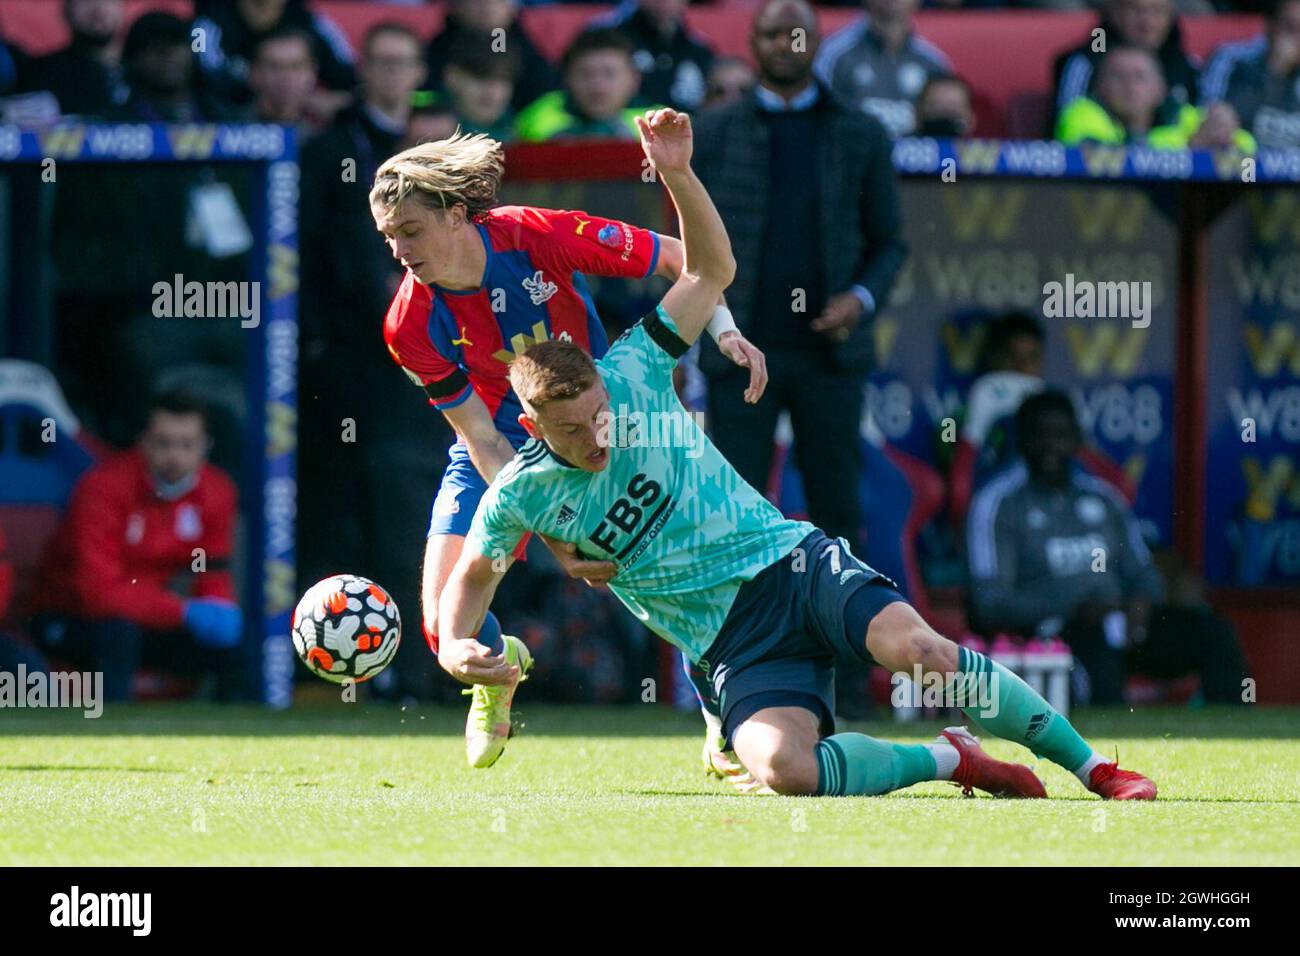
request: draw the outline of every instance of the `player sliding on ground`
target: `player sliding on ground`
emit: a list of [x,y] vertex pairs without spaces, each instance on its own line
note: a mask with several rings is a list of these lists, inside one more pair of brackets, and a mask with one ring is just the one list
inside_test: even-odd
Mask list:
[[[387,315],[383,331],[390,353],[458,433],[433,506],[423,566],[422,595],[424,633],[432,651],[438,652],[437,596],[459,555],[482,493],[527,437],[517,420],[522,410],[506,376],[511,362],[534,340],[561,339],[600,357],[609,346],[581,274],[638,278],[653,274],[676,279],[682,264],[680,240],[583,212],[497,205],[497,191],[504,169],[501,143],[483,135],[459,135],[422,144],[391,157],[379,167],[369,198],[376,225],[407,272]],[[514,683],[476,683],[466,726],[467,758],[473,767],[490,767],[501,755],[510,731]],[[720,298],[710,310],[709,330],[725,356],[750,371],[745,400],[756,403],[768,382],[763,354],[740,335]],[[584,560],[553,540],[546,542],[569,575],[599,586],[618,569],[612,562]],[[532,663],[528,648],[514,636],[502,635],[494,615],[484,620],[483,641],[515,665],[523,679]],[[712,766],[740,781],[743,769],[719,753],[719,722],[706,708],[706,753]]]
[[706,669],[721,703],[724,734],[744,764],[763,784],[782,794],[881,794],[927,780],[947,780],[1002,796],[1045,797],[1044,786],[1028,767],[995,760],[963,728],[949,728],[931,744],[899,745],[855,733],[834,733],[832,688],[836,661],[872,664],[943,685],[957,705],[987,732],[1022,744],[1073,773],[1090,790],[1109,799],[1152,799],[1157,791],[1150,779],[1104,760],[1040,695],[1002,666],[933,632],[889,582],[815,527],[784,518],[723,459],[678,402],[670,379],[677,359],[699,335],[735,271],[728,238],[711,200],[690,167],[692,139],[688,116],[661,109],[639,120],[643,145],[676,205],[685,252],[681,273],[658,307],[596,361],[570,343],[552,341],[532,346],[511,365],[510,378],[523,407],[520,422],[532,438],[489,486],[439,603],[440,665],[461,680],[508,683],[518,678],[518,669],[473,639],[520,537],[534,531],[574,544],[582,554],[618,564],[608,587],[639,619]]

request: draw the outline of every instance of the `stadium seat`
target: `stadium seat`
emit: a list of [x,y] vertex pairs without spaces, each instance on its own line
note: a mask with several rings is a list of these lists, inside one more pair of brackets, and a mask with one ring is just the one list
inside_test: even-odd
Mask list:
[[103,446],[82,430],[53,375],[41,365],[17,360],[0,360],[0,524],[7,540],[15,578],[11,615],[24,605],[24,599],[49,540],[56,530],[65,504],[76,481],[103,450]]
[[1051,96],[1045,92],[1035,90],[1014,93],[1008,98],[1006,110],[1006,134],[1008,138],[1025,140],[1050,138],[1051,132],[1048,128],[1051,111]]
[[892,446],[884,446],[883,455],[904,478],[911,494],[911,503],[906,513],[901,542],[904,565],[909,585],[909,598],[925,620],[934,625],[934,616],[922,578],[917,552],[917,540],[923,529],[941,510],[945,495],[945,484],[939,472],[929,464]]

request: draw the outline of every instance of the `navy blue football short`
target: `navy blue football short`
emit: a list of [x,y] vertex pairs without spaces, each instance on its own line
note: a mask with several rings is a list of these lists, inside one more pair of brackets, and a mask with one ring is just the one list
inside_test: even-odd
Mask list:
[[801,706],[818,715],[823,736],[834,733],[834,669],[836,662],[874,663],[864,644],[868,623],[888,604],[905,600],[893,582],[854,556],[844,539],[832,539],[819,529],[805,537],[791,553],[762,571],[740,589],[718,635],[701,662],[719,702],[728,749],[736,729],[759,710],[779,706]]

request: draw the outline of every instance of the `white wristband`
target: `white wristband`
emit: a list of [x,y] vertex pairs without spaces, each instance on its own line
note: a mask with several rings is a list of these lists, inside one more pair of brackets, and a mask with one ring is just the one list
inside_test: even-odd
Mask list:
[[718,342],[723,334],[730,331],[738,331],[733,315],[725,305],[719,304],[715,309],[713,315],[706,328],[713,339]]

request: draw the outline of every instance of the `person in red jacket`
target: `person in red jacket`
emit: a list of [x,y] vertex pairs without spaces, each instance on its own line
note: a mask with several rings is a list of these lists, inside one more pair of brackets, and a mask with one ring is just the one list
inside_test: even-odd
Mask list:
[[93,467],[78,481],[45,563],[34,610],[44,618],[43,643],[51,656],[81,668],[104,672],[105,700],[127,700],[134,671],[142,664],[188,674],[214,670],[228,690],[238,678],[237,649],[243,638],[243,614],[236,600],[229,567],[237,508],[237,489],[226,474],[206,461],[210,443],[205,409],[196,399],[178,391],[159,395],[151,405],[147,425],[136,446]]

